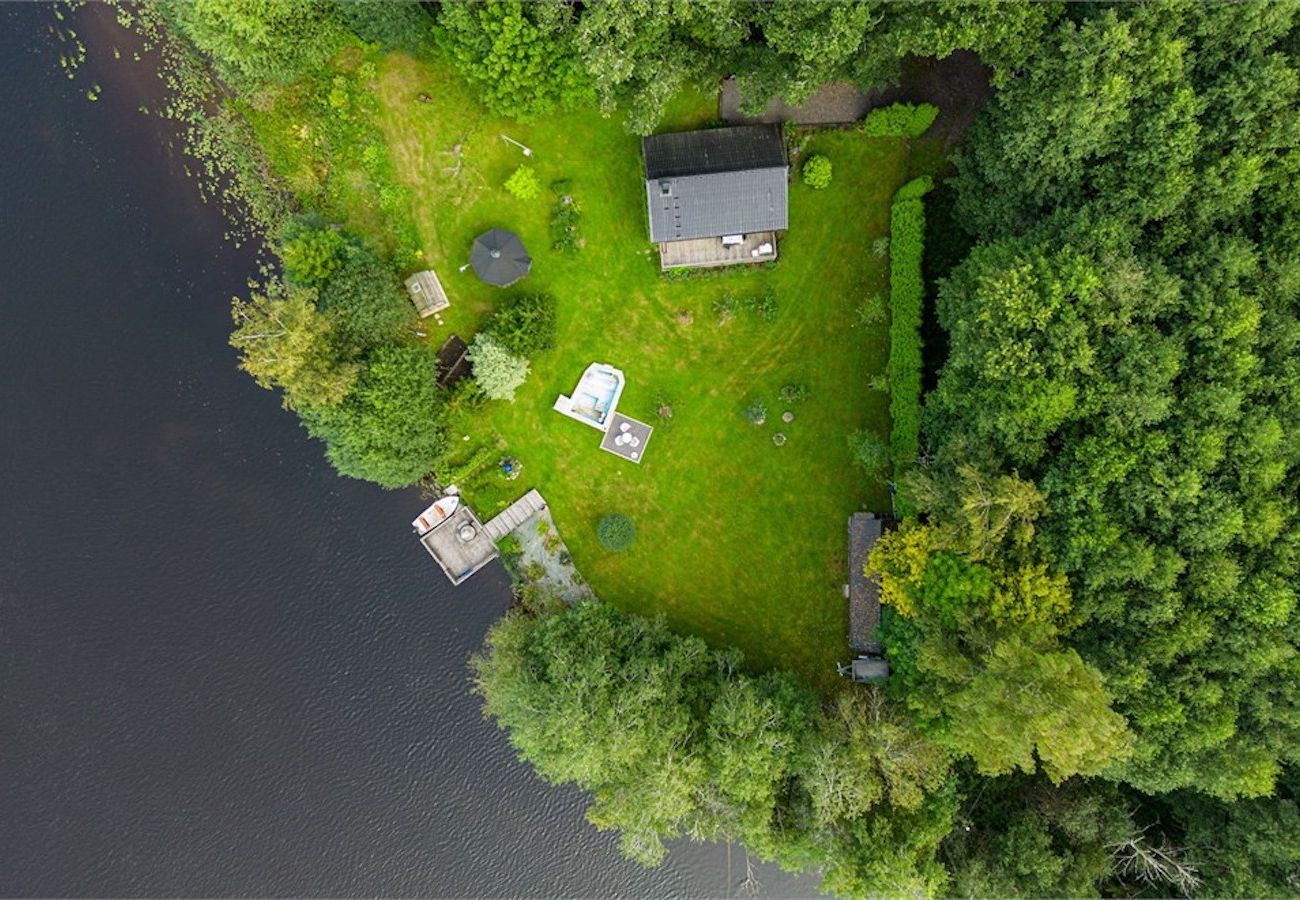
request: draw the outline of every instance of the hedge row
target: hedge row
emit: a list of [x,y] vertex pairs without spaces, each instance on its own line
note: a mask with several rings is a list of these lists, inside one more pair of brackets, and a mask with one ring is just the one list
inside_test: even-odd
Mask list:
[[887,371],[890,388],[890,412],[893,425],[890,436],[890,449],[896,477],[914,461],[918,453],[921,412],[921,376],[922,362],[920,329],[922,312],[923,284],[921,268],[925,225],[923,204],[920,198],[928,187],[927,180],[917,179],[900,189],[891,208],[890,267],[890,348]]

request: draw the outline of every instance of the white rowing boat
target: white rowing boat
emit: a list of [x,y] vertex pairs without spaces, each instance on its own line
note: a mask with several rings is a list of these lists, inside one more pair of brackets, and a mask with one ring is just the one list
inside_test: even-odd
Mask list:
[[459,505],[459,498],[455,495],[448,495],[436,501],[420,514],[411,524],[417,535],[422,536],[448,519],[455,512]]

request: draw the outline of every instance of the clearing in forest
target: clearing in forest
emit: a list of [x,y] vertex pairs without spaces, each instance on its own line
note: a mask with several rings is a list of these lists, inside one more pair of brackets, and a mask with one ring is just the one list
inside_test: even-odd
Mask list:
[[[791,170],[809,153],[826,154],[835,165],[832,186],[815,192],[795,178],[790,190],[790,223],[776,265],[735,267],[677,278],[660,274],[657,249],[648,240],[640,144],[616,119],[588,110],[521,125],[489,115],[450,70],[397,54],[385,58],[377,74],[379,117],[397,179],[409,188],[423,256],[439,272],[452,305],[441,328],[427,319],[428,339],[437,346],[452,330],[467,339],[505,293],[462,271],[475,236],[494,226],[517,232],[534,260],[531,274],[508,291],[551,293],[560,304],[556,348],[539,356],[514,403],[493,402],[455,422],[461,459],[487,448],[522,463],[522,477],[508,482],[491,465],[462,487],[484,517],[491,515],[530,486],[543,492],[579,569],[601,597],[641,614],[663,613],[674,628],[743,650],[752,665],[788,667],[824,687],[835,682],[834,661],[846,659],[846,520],[858,508],[888,511],[889,495],[852,464],[848,436],[861,428],[888,435],[888,396],[882,380],[887,355],[887,236],[891,194],[907,179],[938,165],[938,144],[866,138],[852,129],[810,132]],[[609,363],[627,374],[619,411],[655,426],[653,451],[636,466],[601,450],[594,431],[551,410],[557,395],[568,392],[591,362]],[[552,250],[548,225],[557,197],[544,187],[562,179],[581,210],[581,249],[568,253]],[[679,98],[660,131],[713,125],[717,99],[696,94]],[[609,512],[624,512],[636,525],[636,540],[624,553],[608,553],[597,540],[595,522]],[[535,200],[517,200],[502,187],[517,165],[532,165],[545,189]],[[783,385],[804,386],[803,401],[781,400]],[[758,403],[767,409],[761,426],[746,414]],[[528,159],[503,134],[534,149]]]

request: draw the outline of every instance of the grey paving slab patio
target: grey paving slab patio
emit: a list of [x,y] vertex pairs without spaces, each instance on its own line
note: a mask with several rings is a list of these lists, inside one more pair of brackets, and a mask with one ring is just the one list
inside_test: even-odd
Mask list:
[[615,412],[600,445],[602,449],[635,463],[640,463],[653,430],[652,426],[619,413]]

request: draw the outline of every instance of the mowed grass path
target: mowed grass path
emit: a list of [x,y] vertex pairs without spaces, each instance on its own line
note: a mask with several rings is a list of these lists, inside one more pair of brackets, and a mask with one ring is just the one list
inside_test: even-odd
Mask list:
[[[496,225],[518,232],[535,260],[531,276],[511,290],[551,292],[560,301],[557,347],[533,361],[532,373],[513,404],[489,403],[466,427],[474,445],[500,439],[525,468],[515,483],[491,476],[466,491],[485,518],[533,485],[546,496],[579,568],[602,597],[637,613],[664,613],[674,628],[743,650],[750,665],[788,667],[824,688],[836,682],[832,662],[846,659],[846,518],[857,509],[888,510],[888,494],[852,465],[846,435],[861,427],[888,433],[887,394],[870,389],[870,377],[885,370],[887,313],[864,326],[858,313],[868,296],[883,304],[887,288],[887,256],[870,252],[873,241],[887,234],[891,193],[911,175],[906,143],[832,130],[813,135],[808,151],[828,154],[835,166],[833,187],[816,193],[796,181],[791,188],[790,224],[777,266],[734,269],[718,276],[664,279],[647,235],[639,141],[593,110],[524,125],[492,118],[450,72],[396,54],[384,62],[379,84],[382,124],[398,176],[411,189],[425,256],[439,273],[453,304],[442,330],[426,319],[434,344],[454,329],[467,339],[504,293],[458,271],[477,233]],[[584,368],[593,360],[616,365],[628,376],[620,410],[657,426],[639,467],[598,449],[600,433],[551,411],[556,394],[570,392]],[[501,134],[529,144],[543,185],[566,177],[581,208],[585,248],[572,256],[550,251],[547,230],[553,195],[518,202],[501,187],[523,157]],[[729,324],[719,325],[712,304],[725,293],[754,296],[770,283],[779,299],[779,318],[767,324],[742,309]],[[594,522],[609,511],[624,511],[637,525],[637,540],[627,553],[606,553],[595,538]],[[708,125],[715,114],[714,97],[681,97],[662,131]],[[805,383],[810,394],[784,425],[778,389],[787,382]],[[767,424],[755,427],[742,414],[756,396],[768,407]],[[665,428],[654,412],[664,400],[674,408],[671,425]],[[784,447],[772,443],[778,430],[788,437]]]

